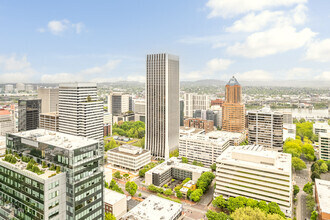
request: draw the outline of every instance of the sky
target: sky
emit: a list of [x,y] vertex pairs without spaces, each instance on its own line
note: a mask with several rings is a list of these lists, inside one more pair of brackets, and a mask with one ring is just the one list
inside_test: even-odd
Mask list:
[[109,82],[126,80],[145,82],[145,55],[152,53],[168,53],[180,56],[180,80],[218,79],[227,81],[234,74],[238,80],[249,81],[266,81],[279,80],[320,81],[330,81],[330,1],[326,0],[167,0],[119,0],[99,0],[93,1],[81,0],[31,1],[1,0],[0,5],[0,83],[54,83],[78,81]]

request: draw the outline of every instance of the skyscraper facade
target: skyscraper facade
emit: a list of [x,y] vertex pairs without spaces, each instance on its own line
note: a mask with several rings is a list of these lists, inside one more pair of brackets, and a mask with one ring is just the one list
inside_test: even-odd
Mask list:
[[59,131],[63,133],[86,137],[101,140],[103,139],[103,102],[97,100],[97,87],[96,83],[65,83],[59,85]]
[[169,159],[169,152],[177,148],[178,148],[179,140],[180,113],[179,98],[179,58],[173,55],[162,53],[164,54],[155,54],[147,55],[146,68],[146,149],[150,150],[152,155],[157,158],[162,158]]
[[59,88],[38,88],[38,98],[41,99],[41,113],[57,112],[58,111],[59,95]]
[[18,101],[18,131],[25,131],[34,129],[38,128],[39,124],[39,116],[41,109],[41,100],[39,99],[22,99]]
[[115,93],[111,93],[108,97],[108,112],[113,115],[120,115],[129,111],[130,109],[130,96],[127,94],[120,93],[118,92],[113,92]]
[[243,132],[245,127],[245,107],[243,103],[242,102],[242,89],[236,78],[233,76],[229,81],[226,86],[225,93],[225,103],[223,104],[222,117],[222,130],[232,132]]
[[185,93],[184,96],[184,110],[185,108],[184,115],[187,117],[193,117],[193,114],[194,110],[206,110],[210,108],[210,103],[211,103],[209,95],[201,95],[190,93]]

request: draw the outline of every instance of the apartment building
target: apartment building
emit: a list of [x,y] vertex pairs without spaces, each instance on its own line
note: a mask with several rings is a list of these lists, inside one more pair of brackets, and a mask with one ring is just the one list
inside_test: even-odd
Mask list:
[[123,215],[127,213],[127,199],[125,194],[122,194],[112,190],[105,188],[104,189],[104,197],[105,213],[109,213],[113,214],[116,219],[120,219]]
[[145,184],[148,185],[152,184],[157,186],[161,186],[163,185],[172,179],[174,179],[183,180],[189,177],[190,178],[195,182],[197,182],[198,178],[200,177],[202,173],[209,171],[212,171],[208,168],[206,168],[185,163],[182,163],[180,158],[175,157],[173,157],[169,159],[150,170],[145,173]]
[[42,113],[40,114],[39,123],[39,128],[54,131],[59,131],[59,113],[57,112],[50,112],[48,113]]
[[330,160],[330,132],[326,132],[328,133],[319,133],[319,158],[323,160]]
[[241,196],[258,200],[263,200],[267,202],[276,202],[287,217],[291,217],[292,213],[292,179],[291,154],[282,153],[267,149],[259,145],[246,145],[237,147],[231,146],[228,148],[217,158],[216,177],[216,188],[214,194],[214,198],[222,194],[225,198]]
[[282,151],[283,147],[283,114],[278,112],[271,112],[270,108],[263,108],[262,110],[256,111],[252,111],[248,112],[248,139],[250,144],[257,144],[266,147],[278,150],[278,151]]
[[150,151],[143,149],[142,148],[130,145],[122,145],[118,147],[111,150],[107,152],[108,158],[108,163],[112,164],[114,166],[122,168],[133,171],[137,171],[143,167],[151,162],[151,156]]
[[330,125],[326,122],[322,123],[316,122],[318,123],[314,123],[313,126],[313,133],[317,135],[320,133],[325,133],[330,132]]
[[41,113],[58,112],[58,111],[59,105],[58,107],[59,101],[59,88],[38,88],[38,98],[41,99]]
[[[19,155],[31,158],[39,164],[43,162],[49,167],[56,166],[60,168],[61,173],[64,173],[65,180],[64,193],[65,202],[64,206],[65,216],[57,216],[56,208],[51,211],[47,218],[24,218],[27,219],[46,219],[50,216],[54,219],[60,219],[75,220],[82,219],[86,220],[103,219],[104,215],[103,192],[103,146],[97,140],[41,129],[36,129],[7,135],[7,149]],[[21,208],[14,200],[9,200],[11,206],[14,210],[14,214],[16,218],[20,218],[19,215]],[[6,174],[4,184],[8,187],[13,187],[16,183]],[[59,192],[49,195],[51,198],[59,196]],[[45,170],[45,175],[52,180],[51,174],[49,175]],[[39,209],[35,211],[28,209],[31,214],[36,213]],[[47,207],[57,206],[57,203],[53,203]],[[48,202],[49,198],[44,197],[44,201]],[[29,177],[31,179],[36,181],[36,177]],[[43,209],[47,210],[44,204]],[[27,214],[26,210],[23,214]],[[19,182],[25,187],[22,182]]]
[[204,134],[196,133],[192,130],[191,133],[185,132],[180,132],[179,147],[179,157],[185,157],[191,162],[196,161],[201,163],[205,166],[208,167],[216,162],[216,160],[222,153],[225,150],[230,146],[238,145],[244,141],[245,137],[242,133],[237,133],[222,131],[214,131]]
[[330,181],[318,179],[315,179],[315,198],[317,207],[318,215],[318,219],[321,220],[329,220],[330,218]]
[[193,114],[194,110],[206,110],[210,108],[210,102],[211,104],[210,96],[208,95],[200,95],[192,93],[185,93],[184,96],[184,116],[187,117],[193,117]]

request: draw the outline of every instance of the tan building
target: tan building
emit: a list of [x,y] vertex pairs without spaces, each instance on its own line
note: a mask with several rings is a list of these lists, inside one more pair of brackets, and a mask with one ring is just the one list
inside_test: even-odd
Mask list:
[[206,120],[195,118],[192,118],[184,120],[184,127],[198,128],[203,129],[204,129],[206,133],[214,130],[214,122],[210,120]]
[[4,109],[0,109],[0,136],[4,136],[8,133],[12,133],[15,132],[15,128],[14,119],[12,113],[9,111]]
[[116,219],[120,219],[123,215],[127,213],[127,200],[125,194],[122,194],[112,190],[105,188],[104,189],[104,199],[105,213],[109,213],[113,214],[116,218]]
[[40,128],[53,131],[59,131],[59,114],[56,112],[52,112],[48,113],[42,113],[40,114],[39,123],[39,128]]
[[330,181],[323,180],[319,179],[315,179],[315,196],[317,207],[318,215],[318,219],[321,220],[330,220]]
[[240,85],[235,77],[232,77],[227,84],[226,87],[225,103],[223,104],[222,117],[222,130],[232,132],[243,132],[245,127],[245,107],[243,103],[242,102],[242,90],[241,85]]
[[45,113],[54,112],[58,111],[59,97],[59,88],[38,88],[38,98],[41,99],[41,113]]

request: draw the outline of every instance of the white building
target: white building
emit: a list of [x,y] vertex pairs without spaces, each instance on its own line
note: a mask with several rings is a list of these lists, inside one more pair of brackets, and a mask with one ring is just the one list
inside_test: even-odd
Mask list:
[[127,199],[125,194],[122,194],[112,190],[105,188],[104,189],[104,197],[105,213],[111,213],[117,218],[115,219],[120,219],[123,215],[127,213]]
[[179,153],[180,157],[185,157],[191,162],[195,161],[200,162],[204,165],[208,167],[216,162],[217,157],[221,155],[221,153],[225,150],[230,146],[234,145],[238,145],[243,142],[245,138],[244,134],[240,133],[236,133],[223,131],[214,131],[203,134],[193,132],[194,129],[190,129],[193,131],[191,133],[185,132],[180,132]]
[[167,54],[155,54],[147,55],[146,88],[146,149],[150,150],[152,155],[157,158],[161,158],[168,159],[170,151],[177,149],[179,144],[180,109],[179,96],[179,57]]
[[145,110],[146,106],[145,100],[134,100],[133,109],[134,113],[136,113],[145,114]]
[[296,139],[296,124],[283,124],[283,141],[284,141],[289,138],[294,139]]
[[175,220],[179,219],[182,214],[183,208],[182,204],[165,199],[154,195],[152,195],[148,197],[142,202],[136,206],[122,217],[122,220]]
[[322,123],[314,123],[313,126],[313,133],[317,135],[320,133],[325,133],[330,132],[330,125],[326,122]]
[[318,179],[315,179],[315,196],[318,214],[318,219],[325,220],[330,219],[330,181]]
[[98,101],[97,92],[97,87],[96,83],[65,83],[59,85],[59,131],[64,133],[91,138],[99,140],[103,140],[103,121],[104,117],[103,110],[103,101]]
[[34,89],[33,85],[28,84],[27,86],[26,84],[26,89],[25,90],[29,92],[33,91]]
[[247,145],[237,147],[231,146],[226,150],[217,158],[216,177],[216,187],[214,197],[221,195],[225,198],[241,196],[258,200],[263,200],[267,202],[276,202],[287,217],[291,217],[292,205],[292,179],[291,156],[290,154],[282,153],[276,151],[270,150],[258,145]]
[[38,88],[38,98],[41,99],[41,113],[58,112],[59,110],[59,88]]
[[13,116],[11,112],[7,110],[1,109],[0,110],[0,136],[4,136],[8,133],[12,133],[15,132],[15,121]]
[[120,167],[128,170],[137,171],[142,168],[146,165],[151,162],[151,156],[150,151],[143,149],[142,148],[130,145],[122,145],[118,147],[111,150],[107,152],[108,158],[108,163],[112,164],[114,166]]
[[120,115],[129,111],[129,102],[130,96],[127,94],[126,94],[119,92],[112,92],[108,97],[108,112],[113,115]]
[[161,186],[163,185],[172,179],[184,180],[185,179],[189,177],[192,181],[197,182],[197,181],[201,175],[205,172],[212,171],[208,168],[206,168],[185,163],[182,163],[180,158],[175,157],[173,157],[169,159],[150,170],[145,173],[145,184],[148,185],[153,184],[157,186]]
[[206,110],[210,108],[210,102],[211,104],[210,96],[208,95],[200,95],[192,93],[185,93],[184,96],[184,116],[187,117],[193,117],[193,114],[194,110]]
[[319,133],[319,158],[323,160],[330,160],[330,131],[326,133]]
[[21,83],[17,83],[16,86],[16,90],[19,91],[25,91],[25,84]]
[[5,86],[5,91],[6,93],[10,93],[13,92],[14,88],[14,86],[10,84],[6,85]]
[[50,112],[48,113],[41,113],[39,116],[39,128],[54,131],[58,131],[59,129],[59,116],[58,112]]

